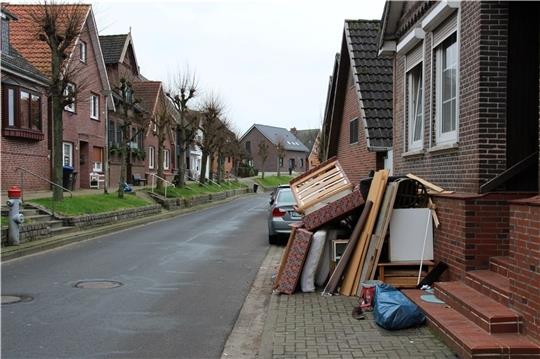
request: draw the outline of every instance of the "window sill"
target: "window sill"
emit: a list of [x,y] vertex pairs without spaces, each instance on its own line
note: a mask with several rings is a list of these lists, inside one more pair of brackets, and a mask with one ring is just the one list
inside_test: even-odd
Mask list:
[[28,129],[12,128],[6,127],[8,128],[4,128],[2,132],[3,136],[8,137],[12,137],[23,138],[33,140],[40,141],[44,139],[44,135],[42,132],[35,130]]
[[437,145],[426,150],[430,153],[445,152],[449,152],[456,151],[459,147],[459,143],[457,142],[452,142],[454,143],[449,143]]
[[416,157],[423,156],[425,153],[425,149],[413,149],[415,150],[410,150],[401,154],[402,157],[405,158],[412,157]]
[[90,118],[91,120],[99,122],[100,121],[99,118],[91,117]]

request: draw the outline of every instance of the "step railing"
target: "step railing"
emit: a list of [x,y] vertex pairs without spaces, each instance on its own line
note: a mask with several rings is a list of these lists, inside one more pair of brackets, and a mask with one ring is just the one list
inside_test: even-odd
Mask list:
[[149,173],[150,177],[151,175],[152,181],[151,192],[154,193],[154,189],[156,186],[156,179],[160,179],[161,180],[165,183],[165,187],[164,194],[165,198],[167,198],[167,189],[170,184],[173,188],[174,187],[176,186],[171,182],[161,177],[154,173]]
[[[24,202],[24,174],[26,173],[31,175],[37,178],[65,191],[69,193],[71,199],[73,196],[73,192],[70,190],[51,181],[25,168],[21,167],[17,167],[14,172],[20,171],[20,185],[22,194],[21,195],[21,201]],[[51,199],[52,207],[52,214],[54,217],[55,211],[55,205],[56,201],[54,199],[54,195]]]

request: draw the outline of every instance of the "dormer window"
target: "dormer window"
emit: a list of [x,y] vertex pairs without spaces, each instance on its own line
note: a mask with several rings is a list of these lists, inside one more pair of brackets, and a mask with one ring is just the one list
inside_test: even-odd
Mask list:
[[84,41],[80,41],[79,44],[79,57],[81,62],[86,63],[87,61],[87,46],[85,42]]

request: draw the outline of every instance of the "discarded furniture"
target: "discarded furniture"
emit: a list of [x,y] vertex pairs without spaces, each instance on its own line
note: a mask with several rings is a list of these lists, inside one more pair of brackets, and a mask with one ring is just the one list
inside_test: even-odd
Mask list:
[[100,189],[100,184],[105,182],[105,176],[106,175],[94,172],[93,172],[91,173],[90,174],[90,188],[95,189]]
[[147,179],[139,174],[133,174],[132,177],[133,185],[137,186],[143,185],[146,185],[147,181]]
[[[418,269],[420,266],[420,261],[397,261],[393,262],[378,263],[378,272],[379,274],[377,279],[383,282],[399,288],[416,288],[417,284]],[[432,270],[435,264],[432,260],[424,260],[422,263],[422,278],[430,271]]]

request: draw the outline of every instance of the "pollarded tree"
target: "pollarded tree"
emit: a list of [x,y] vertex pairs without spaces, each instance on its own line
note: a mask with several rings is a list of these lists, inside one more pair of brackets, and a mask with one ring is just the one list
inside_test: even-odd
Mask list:
[[202,116],[200,125],[200,129],[203,135],[201,140],[198,144],[202,152],[201,172],[199,182],[204,183],[206,182],[205,170],[208,163],[209,158],[213,156],[218,145],[221,133],[220,132],[226,127],[221,120],[224,110],[224,105],[216,95],[212,94],[203,100],[200,110]]
[[268,154],[269,149],[269,145],[264,141],[262,141],[258,143],[258,154],[261,160],[262,166],[261,170],[262,172],[262,177],[264,180],[265,174],[265,162],[267,161],[269,153]]
[[176,155],[177,161],[177,174],[175,175],[174,182],[177,187],[185,187],[186,167],[185,159],[190,146],[193,142],[199,128],[200,117],[190,109],[189,105],[198,94],[198,85],[195,75],[187,68],[185,71],[176,73],[169,82],[167,86],[166,94],[172,101],[178,113],[179,120],[176,126],[176,137],[177,151]]
[[[174,131],[177,125],[178,114],[176,110],[168,97],[167,97],[162,93],[160,93],[158,99],[158,108],[156,113],[151,120],[151,124],[155,131],[155,135],[157,138],[158,143],[157,168],[157,174],[158,178],[156,188],[159,190],[163,189],[163,182],[161,178],[164,178],[164,164],[165,142],[168,138],[172,144],[174,136]],[[170,155],[168,160],[171,160]]]
[[[63,131],[63,112],[65,107],[75,103],[77,92],[81,91],[85,81],[78,75],[81,71],[77,61],[70,62],[70,58],[82,30],[82,26],[88,13],[88,5],[51,2],[46,2],[32,7],[29,14],[34,25],[34,29],[39,39],[47,43],[50,50],[50,62],[51,66],[50,81],[47,94],[51,104],[51,111],[53,127],[52,134],[52,181],[61,187],[63,183],[63,158],[62,153]],[[58,201],[63,200],[63,189],[53,185],[53,200]],[[77,86],[72,86],[77,78]]]
[[281,167],[283,163],[286,153],[285,147],[283,139],[278,139],[278,141],[276,145],[277,161],[277,176],[281,176]]

